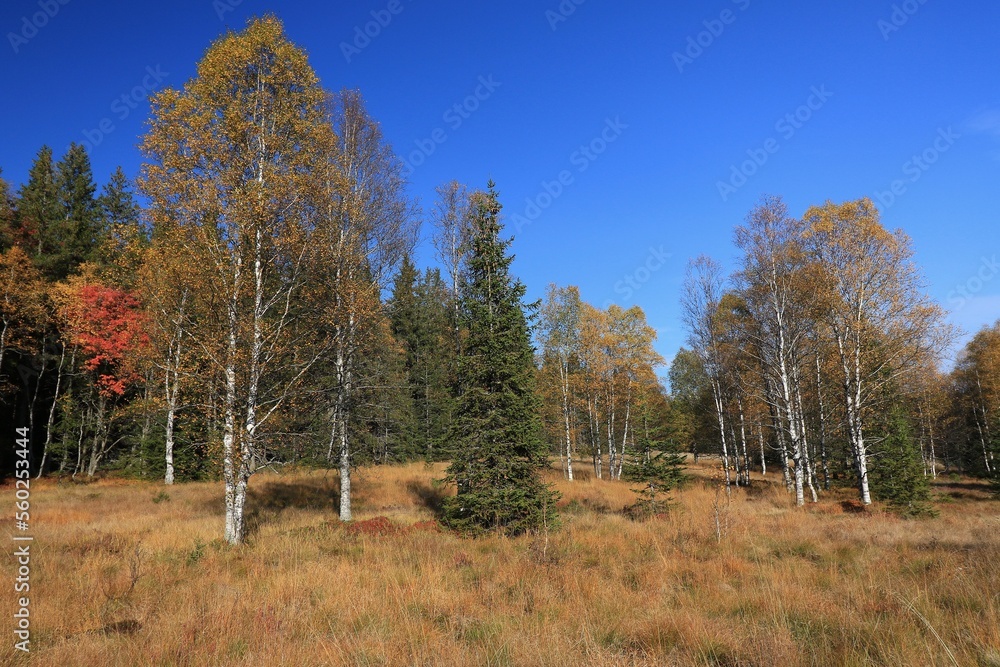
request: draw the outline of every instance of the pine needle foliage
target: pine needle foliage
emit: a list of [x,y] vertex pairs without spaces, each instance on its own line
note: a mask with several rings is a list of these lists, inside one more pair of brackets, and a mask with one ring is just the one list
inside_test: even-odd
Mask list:
[[538,305],[523,305],[525,286],[509,273],[513,256],[507,253],[512,240],[501,240],[500,205],[494,183],[490,182],[487,191],[477,196],[473,213],[473,235],[467,277],[460,296],[460,315],[464,338],[458,361],[457,412],[451,435],[454,456],[445,479],[457,487],[457,495],[444,502],[443,521],[450,528],[472,535],[494,530],[512,536],[555,524],[555,493],[541,480],[540,471],[548,465],[547,448],[541,436],[540,407],[534,384],[534,353],[530,337],[530,314]]

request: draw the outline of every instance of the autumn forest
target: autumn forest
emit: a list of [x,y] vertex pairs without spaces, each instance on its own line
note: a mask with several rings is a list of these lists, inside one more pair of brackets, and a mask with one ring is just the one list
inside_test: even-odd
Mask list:
[[[505,225],[503,183],[441,183],[433,204],[421,206],[410,196],[403,163],[357,90],[327,90],[277,19],[264,17],[213,42],[188,82],[153,94],[137,179],[117,169],[107,183],[95,183],[87,150],[73,143],[62,154],[41,146],[24,184],[0,183],[0,464],[7,479],[31,479],[34,504],[85,508],[86,493],[109,493],[106,512],[127,511],[129,490],[149,512],[200,511],[196,546],[177,529],[177,561],[148,559],[156,538],[118,535],[60,557],[87,563],[89,549],[119,566],[92,571],[120,588],[88,622],[116,641],[155,644],[141,586],[161,568],[201,568],[220,579],[262,548],[279,564],[292,538],[268,532],[267,514],[292,511],[304,544],[313,545],[312,511],[349,546],[330,547],[331,558],[439,558],[460,573],[486,566],[509,590],[500,604],[531,610],[560,587],[543,581],[529,604],[513,573],[483,554],[523,549],[533,568],[586,568],[576,550],[596,549],[594,567],[629,600],[655,589],[653,567],[619,571],[631,557],[671,571],[692,559],[714,569],[716,548],[734,563],[761,563],[738,542],[767,532],[754,527],[779,511],[800,545],[833,531],[868,531],[841,521],[861,516],[889,531],[934,531],[933,524],[996,511],[992,494],[1000,491],[1000,321],[965,340],[929,294],[908,233],[884,226],[871,199],[817,202],[806,211],[790,211],[780,196],[766,196],[732,228],[740,262],[731,273],[709,255],[690,259],[680,297],[687,343],[668,361],[654,349],[657,333],[640,307],[595,306],[573,285],[548,284],[544,299],[532,304],[512,267],[511,229]],[[843,664],[917,659],[891,641],[833,638],[834,630],[800,629],[785,647],[718,638],[728,633],[674,617],[666,638],[642,623],[544,654],[546,665],[601,655],[615,664],[669,664],[760,664],[761,655],[804,661],[809,640]],[[544,622],[519,647],[513,627],[462,625],[443,610],[446,620],[416,612],[409,631],[372,630],[352,615],[357,638],[325,656],[323,664],[439,664],[404,636],[440,637],[443,664],[524,664]],[[997,618],[997,598],[987,596],[968,608],[944,605],[934,621],[946,638],[926,639],[935,660],[997,656],[994,633],[961,635],[962,617]],[[267,648],[205,645],[177,630],[170,642],[198,647],[148,664],[249,664]],[[418,267],[414,251],[422,230],[433,241],[436,263]],[[110,639],[87,635],[90,665],[107,659]],[[929,638],[925,625],[903,608],[898,632]],[[284,478],[302,482],[279,505],[266,493]],[[58,654],[75,654],[52,632],[32,639]],[[828,562],[837,546],[809,546],[802,561]],[[581,621],[553,612],[571,635]],[[270,611],[254,611],[254,627],[268,627]],[[573,590],[584,607],[605,596]],[[423,603],[407,588],[398,609]],[[889,552],[863,552],[875,563]]]

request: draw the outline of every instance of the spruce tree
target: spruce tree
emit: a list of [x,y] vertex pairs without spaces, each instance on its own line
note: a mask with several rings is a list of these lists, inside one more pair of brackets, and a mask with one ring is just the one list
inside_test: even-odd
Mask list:
[[417,275],[416,269],[408,254],[403,257],[399,271],[394,279],[391,297],[387,305],[393,337],[402,347],[404,374],[402,379],[406,382],[407,407],[409,414],[403,423],[401,436],[405,443],[404,448],[409,455],[414,455],[423,448],[418,441],[417,412],[413,402],[414,393],[413,376],[418,351],[416,342],[417,336],[417,311],[415,290]]
[[424,447],[425,457],[429,462],[450,459],[449,434],[453,423],[455,408],[455,400],[451,390],[454,385],[455,371],[457,362],[452,313],[454,309],[450,305],[450,293],[439,269],[426,269],[416,285],[418,360],[412,374],[417,425]]
[[58,280],[66,277],[82,262],[91,259],[99,240],[100,216],[95,195],[96,190],[89,159],[84,148],[76,144],[71,144],[66,154],[57,164],[53,165],[51,148],[43,145],[29,171],[28,180],[19,192],[18,209],[23,236],[30,238],[36,265],[47,277]]
[[635,518],[649,518],[666,511],[669,501],[668,493],[682,483],[686,477],[683,470],[684,456],[679,453],[677,445],[667,435],[672,428],[671,404],[667,402],[667,398],[657,387],[640,404],[637,436],[631,459],[624,468],[623,478],[640,486],[632,490],[638,495],[636,503],[626,509],[626,513]]
[[29,170],[27,182],[19,189],[16,205],[21,238],[30,244],[24,249],[31,254],[39,268],[44,268],[44,259],[55,251],[50,242],[53,227],[57,226],[64,217],[56,181],[52,149],[44,145],[39,151]]
[[89,158],[84,147],[74,142],[56,166],[56,179],[63,216],[59,224],[50,227],[50,237],[49,242],[56,252],[47,262],[54,275],[62,277],[70,273],[81,263],[93,259],[100,241],[101,231],[101,215],[95,195],[96,189]]
[[364,339],[355,370],[356,376],[363,380],[357,388],[351,412],[352,436],[355,442],[353,455],[356,464],[365,463],[382,464],[415,459],[412,449],[413,411],[405,369],[406,351],[390,331],[387,321],[377,325],[377,329]]
[[449,371],[454,359],[449,320],[448,291],[437,269],[428,269],[420,276],[409,257],[405,257],[394,282],[393,292],[388,306],[395,338],[404,347],[406,355],[406,374],[412,410],[412,427],[410,449],[414,455],[429,460],[442,460],[447,452],[446,443],[453,410],[453,402],[450,391],[452,384]]
[[8,183],[2,177],[2,168],[0,168],[0,252],[5,251],[14,244],[14,207]]
[[143,224],[139,206],[136,201],[129,181],[120,165],[114,172],[97,201],[100,217],[98,236],[100,240],[94,259],[100,263],[111,276],[112,281],[130,289],[143,260],[143,254],[150,242],[149,231]]
[[507,255],[511,240],[501,240],[500,206],[494,184],[490,182],[487,191],[476,198],[473,220],[472,249],[468,264],[467,276],[460,295],[460,318],[465,337],[458,360],[457,412],[452,434],[455,451],[446,479],[457,486],[457,494],[444,502],[444,522],[457,531],[474,534],[493,529],[512,535],[554,524],[556,495],[541,479],[541,470],[548,465],[546,447],[541,437],[539,403],[534,384],[534,351],[531,344],[529,318],[522,302],[526,287],[508,272],[514,256]]
[[913,438],[908,416],[902,407],[894,406],[887,416],[885,435],[870,473],[871,487],[877,498],[884,501],[896,512],[905,516],[932,516],[937,514],[930,505],[930,484],[923,465],[917,444]]
[[399,271],[394,279],[391,297],[388,304],[388,309],[392,326],[393,335],[407,348],[407,364],[408,368],[413,365],[416,352],[415,348],[417,311],[416,296],[416,285],[418,273],[408,253],[403,257]]
[[105,186],[98,201],[103,218],[104,226],[110,229],[117,227],[140,227],[140,208],[136,202],[131,185],[121,166],[117,166],[109,181]]

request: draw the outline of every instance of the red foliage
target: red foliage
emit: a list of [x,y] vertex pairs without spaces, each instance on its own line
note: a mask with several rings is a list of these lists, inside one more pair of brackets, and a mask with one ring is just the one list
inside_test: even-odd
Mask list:
[[138,299],[124,291],[98,284],[86,284],[76,291],[74,300],[69,305],[66,313],[72,341],[79,346],[86,357],[84,368],[97,374],[97,384],[102,394],[122,396],[128,385],[139,378],[129,362],[140,351],[148,345],[148,336],[145,332],[145,318]]
[[401,527],[397,526],[388,518],[384,516],[379,516],[369,519],[350,523],[347,527],[347,531],[352,534],[358,535],[381,536],[396,534],[402,532]]
[[436,521],[418,521],[411,526],[411,530],[421,532],[428,532],[439,533],[444,531],[440,523]]

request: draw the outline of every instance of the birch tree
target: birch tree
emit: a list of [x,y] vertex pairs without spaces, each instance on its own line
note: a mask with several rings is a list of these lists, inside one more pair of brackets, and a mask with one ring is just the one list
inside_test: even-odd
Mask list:
[[656,331],[646,323],[644,311],[636,305],[626,310],[612,304],[608,309],[609,330],[606,351],[610,359],[612,370],[611,381],[617,385],[616,392],[621,398],[620,418],[621,422],[619,445],[613,457],[614,465],[611,476],[615,479],[621,479],[626,455],[627,444],[634,439],[635,421],[635,407],[650,392],[658,389],[654,368],[665,361],[652,347],[656,337]]
[[840,368],[846,426],[860,499],[866,505],[872,502],[869,484],[869,445],[866,439],[868,413],[880,405],[887,395],[884,390],[914,371],[918,361],[941,354],[955,334],[944,323],[944,311],[923,292],[923,278],[914,262],[910,239],[900,230],[889,232],[882,226],[876,206],[866,198],[841,204],[828,203],[810,209],[805,213],[804,246],[818,273],[817,285],[823,287],[817,309],[833,339]]
[[581,304],[578,287],[560,288],[553,284],[549,286],[547,297],[540,314],[539,339],[542,349],[543,367],[554,366],[556,371],[557,389],[561,420],[562,442],[561,450],[565,463],[565,473],[568,480],[573,480],[573,429],[571,425],[573,409],[572,380],[571,376],[579,354],[580,336],[580,312]]
[[961,423],[967,424],[968,428],[960,429],[968,445],[967,459],[972,470],[980,470],[988,476],[997,474],[996,449],[998,445],[1000,424],[1000,320],[991,327],[985,327],[975,334],[960,353],[951,379],[953,386],[953,401]]
[[431,217],[434,228],[433,242],[438,260],[443,266],[449,280],[453,302],[457,304],[459,296],[459,289],[463,279],[470,248],[472,231],[471,226],[473,199],[470,195],[468,187],[456,181],[452,181],[436,188],[438,198],[432,211]]
[[724,387],[724,371],[720,346],[717,333],[717,316],[723,293],[724,278],[721,267],[716,261],[706,256],[702,256],[689,263],[681,296],[682,318],[689,335],[688,339],[692,349],[700,359],[711,386],[715,414],[718,427],[725,484],[728,491],[732,482],[730,471],[730,447],[726,435],[726,419]]
[[[609,326],[607,313],[585,302],[581,304],[580,321],[580,362],[582,367],[581,390],[586,405],[589,439],[595,474],[599,480],[604,476],[604,451],[610,455],[615,442],[614,431],[616,400],[615,388],[611,380],[613,373],[610,357],[606,354]],[[609,466],[609,476],[614,475]]]
[[192,261],[191,253],[197,249],[192,244],[185,245],[176,228],[160,229],[153,246],[145,252],[138,279],[149,321],[150,351],[150,364],[155,372],[159,392],[162,397],[164,437],[164,483],[169,485],[175,482],[175,456],[177,421],[180,414],[193,399],[185,401],[183,391],[193,394],[192,381],[200,358],[196,342],[191,337],[200,316],[204,318],[206,309],[203,300],[208,291],[208,278],[202,271],[209,261]]
[[286,39],[279,20],[267,18],[252,22],[244,32],[227,34],[213,44],[197,67],[197,75],[179,90],[168,88],[153,97],[151,127],[141,146],[147,159],[139,185],[150,201],[153,224],[178,228],[186,261],[206,262],[211,310],[191,329],[191,338],[224,379],[222,398],[222,466],[225,485],[225,540],[231,544],[241,543],[245,533],[244,510],[249,478],[273,459],[267,437],[270,424],[313,367],[332,350],[333,340],[318,323],[331,314],[324,303],[310,297],[310,280],[328,270],[327,240],[331,237],[327,181],[339,173],[329,164],[337,151],[326,96],[302,51]]
[[[778,198],[767,198],[747,216],[745,224],[736,228],[735,236],[736,244],[743,254],[741,270],[736,274],[736,283],[748,317],[743,318],[745,333],[754,344],[742,346],[744,353],[757,356],[756,361],[776,388],[777,392],[763,392],[763,396],[777,399],[774,409],[779,413],[778,422],[787,435],[794,464],[794,488],[797,505],[804,505],[804,486],[813,484],[809,473],[809,458],[800,383],[806,356],[804,350],[811,327],[811,297],[807,281],[805,256],[801,246],[801,223],[789,216],[785,204]],[[816,490],[812,488],[812,500],[816,502]]]
[[342,521],[351,521],[351,477],[352,457],[350,429],[352,401],[357,387],[357,354],[364,342],[361,337],[376,332],[383,317],[381,298],[402,258],[412,250],[416,240],[415,207],[406,194],[402,163],[385,140],[380,127],[368,113],[358,91],[345,90],[332,97],[332,125],[335,135],[331,164],[323,179],[323,214],[326,219],[324,244],[333,268],[325,289],[332,309],[329,322],[333,344],[333,401],[328,459],[332,460],[336,449],[341,484],[339,513]]

